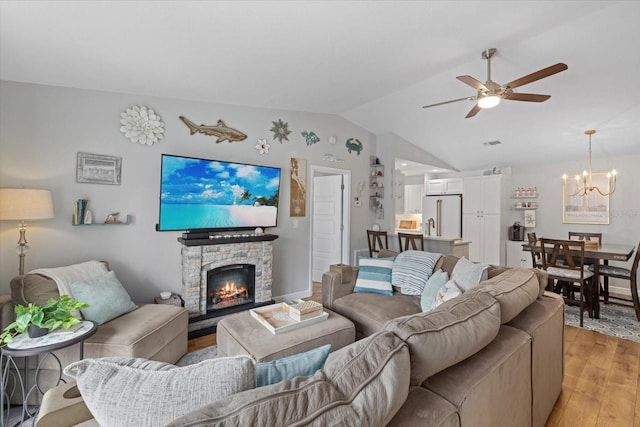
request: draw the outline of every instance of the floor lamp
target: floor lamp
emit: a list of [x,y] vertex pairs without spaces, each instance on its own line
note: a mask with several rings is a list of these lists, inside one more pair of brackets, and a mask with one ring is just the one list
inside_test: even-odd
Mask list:
[[26,220],[30,220],[49,219],[54,217],[52,198],[50,190],[30,189],[0,188],[0,220],[18,220],[20,236],[16,250],[19,257],[19,275],[24,274],[24,259],[29,249],[26,238]]

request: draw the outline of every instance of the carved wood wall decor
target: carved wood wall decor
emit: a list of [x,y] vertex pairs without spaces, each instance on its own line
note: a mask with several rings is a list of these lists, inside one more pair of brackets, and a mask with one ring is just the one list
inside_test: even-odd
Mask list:
[[201,133],[208,136],[213,136],[217,137],[216,144],[225,141],[231,142],[241,141],[247,138],[247,135],[236,129],[227,126],[223,121],[219,119],[216,125],[203,125],[205,124],[198,125],[183,116],[179,116],[180,120],[190,129],[190,134],[193,135],[197,133]]

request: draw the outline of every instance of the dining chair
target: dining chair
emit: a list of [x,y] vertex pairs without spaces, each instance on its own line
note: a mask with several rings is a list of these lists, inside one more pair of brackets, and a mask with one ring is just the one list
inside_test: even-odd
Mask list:
[[[399,246],[400,252],[411,249],[424,251],[424,240],[422,235],[420,234],[406,233],[398,232]],[[417,248],[420,247],[420,249]]]
[[[589,316],[593,317],[593,306],[592,302],[594,293],[592,286],[594,273],[585,268],[584,261],[584,254],[585,240],[565,240],[541,238],[540,240],[541,252],[546,255],[541,257],[544,271],[546,270],[550,279],[556,280],[570,286],[569,292],[563,292],[563,296],[567,304],[580,306],[580,326],[583,327],[583,316],[586,302]],[[579,301],[575,301],[575,283],[579,283]]]
[[369,250],[369,256],[372,257],[377,254],[382,249],[389,249],[387,231],[381,231],[367,230],[367,234]]
[[533,268],[542,269],[541,252],[536,246],[538,242],[538,240],[535,232],[527,233],[528,243],[533,246],[531,252],[532,260],[532,264]]
[[[584,232],[576,232],[568,231],[568,239],[583,240],[589,242],[593,241],[597,241],[599,247],[602,245],[602,233]],[[609,295],[608,278],[604,277],[602,286],[600,287],[601,291],[600,293],[603,297],[605,303],[608,303],[609,299]],[[589,260],[585,263],[588,265],[590,270],[594,272],[593,262],[589,262]],[[602,265],[608,265],[608,261],[604,260]]]
[[[633,304],[637,320],[640,321],[640,304],[638,292],[637,279],[638,265],[640,261],[640,242],[636,248],[636,253],[631,269],[608,265],[603,265],[599,267],[599,275],[603,276],[605,280],[609,278],[615,278],[630,281],[631,301]],[[630,301],[625,298],[609,296],[611,298],[623,301]]]

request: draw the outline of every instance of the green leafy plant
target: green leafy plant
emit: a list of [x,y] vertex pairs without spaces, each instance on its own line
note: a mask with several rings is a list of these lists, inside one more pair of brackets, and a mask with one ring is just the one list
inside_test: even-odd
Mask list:
[[90,306],[86,303],[81,302],[72,298],[68,295],[62,295],[59,300],[50,298],[44,306],[30,303],[26,306],[20,305],[15,306],[16,321],[7,326],[0,335],[0,344],[5,344],[11,342],[14,336],[20,333],[27,333],[30,325],[34,325],[39,327],[48,329],[51,332],[61,328],[67,329],[81,321],[77,316],[72,315],[73,312]]

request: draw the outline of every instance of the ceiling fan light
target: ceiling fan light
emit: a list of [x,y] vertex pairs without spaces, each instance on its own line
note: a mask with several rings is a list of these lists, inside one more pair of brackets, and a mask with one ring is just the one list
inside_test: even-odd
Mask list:
[[500,97],[496,95],[490,95],[488,96],[484,96],[478,99],[478,106],[481,108],[485,109],[492,108],[496,106],[500,103]]

